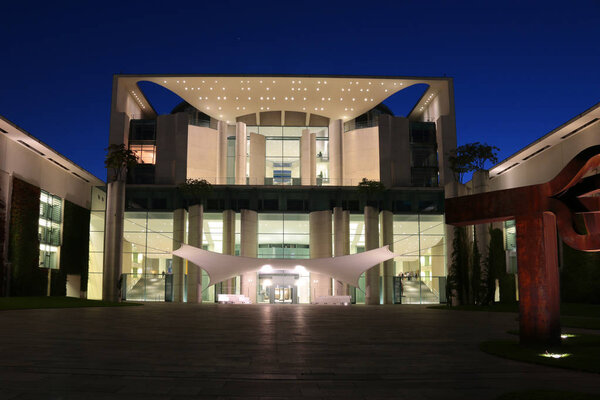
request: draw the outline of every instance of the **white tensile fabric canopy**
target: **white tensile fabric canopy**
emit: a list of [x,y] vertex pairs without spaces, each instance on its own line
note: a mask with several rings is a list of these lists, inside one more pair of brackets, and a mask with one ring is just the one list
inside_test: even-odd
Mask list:
[[310,272],[323,274],[345,283],[358,287],[359,276],[373,266],[398,256],[389,250],[389,245],[383,247],[355,254],[335,257],[308,259],[278,259],[256,258],[226,255],[208,251],[189,245],[183,244],[180,248],[172,254],[185,259],[206,271],[212,285],[245,273],[271,269],[276,270],[298,270],[303,268]]

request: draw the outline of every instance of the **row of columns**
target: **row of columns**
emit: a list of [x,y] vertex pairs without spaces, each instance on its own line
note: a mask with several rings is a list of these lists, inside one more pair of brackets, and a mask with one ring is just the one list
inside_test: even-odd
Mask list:
[[[333,213],[329,210],[317,211],[309,213],[309,245],[311,258],[324,258],[350,254],[350,212],[335,206]],[[177,249],[182,242],[201,248],[202,243],[203,210],[202,205],[189,206],[189,212],[184,209],[175,210],[173,214],[173,248]],[[173,260],[173,289],[175,302],[183,302],[185,276],[187,272],[187,301],[191,303],[202,303],[202,275],[200,269],[192,263],[186,265],[186,261],[174,255]],[[365,234],[365,250],[372,250],[384,245],[393,245],[393,214],[389,211],[380,212],[372,207],[365,207],[364,212]],[[380,304],[380,276],[383,276],[384,304],[393,304],[393,284],[394,268],[393,259],[376,265],[366,271],[365,300],[366,304]],[[240,212],[241,230],[240,255],[246,257],[257,257],[258,245],[258,212],[244,209]],[[316,273],[310,273],[310,281],[311,295],[313,299],[320,296],[349,295],[349,285],[336,280],[332,283],[332,277]],[[223,254],[235,255],[235,211],[226,209],[223,213]],[[249,297],[254,304],[256,301],[257,273],[245,273],[240,278],[240,293]],[[222,282],[222,293],[234,293],[236,289],[235,284],[236,278]],[[187,240],[185,236],[186,218],[189,222]],[[381,225],[381,235],[378,233]]]
[[[250,185],[263,185],[265,176],[266,141],[265,136],[252,132],[248,133],[246,124],[238,121],[235,126],[235,160],[234,181],[236,185],[244,185],[248,176]],[[307,129],[302,132],[300,140],[300,169],[302,185],[316,185],[316,135]],[[329,140],[330,180],[335,184],[342,184],[342,142],[341,137],[343,129],[343,120],[334,120],[329,126]],[[223,121],[218,121],[217,127],[218,137],[218,145],[217,184],[227,184],[227,149],[228,125]],[[250,160],[249,166],[247,163],[248,153]],[[248,150],[248,138],[249,137],[250,146]]]

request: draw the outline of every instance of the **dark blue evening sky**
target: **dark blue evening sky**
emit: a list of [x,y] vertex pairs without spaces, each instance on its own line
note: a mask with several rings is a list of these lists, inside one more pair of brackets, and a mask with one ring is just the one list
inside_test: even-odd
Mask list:
[[[104,180],[103,159],[108,137],[112,73],[223,73],[393,75],[398,76],[449,76],[454,78],[458,144],[477,141],[499,146],[501,160],[600,101],[600,2],[596,1],[359,1],[313,1],[237,2],[224,0],[215,2],[194,1],[48,2],[4,2],[0,10],[2,17],[0,80],[0,114]],[[409,93],[392,98],[388,103],[395,113],[403,116],[417,99]],[[172,97],[157,92],[151,100],[158,110],[167,113],[174,104]]]

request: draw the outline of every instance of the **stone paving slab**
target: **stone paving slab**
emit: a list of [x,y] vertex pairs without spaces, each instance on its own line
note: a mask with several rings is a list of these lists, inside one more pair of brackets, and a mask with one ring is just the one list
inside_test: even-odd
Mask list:
[[0,399],[209,399],[289,399],[300,398],[323,399],[492,399],[505,392],[524,389],[558,389],[600,393],[599,375],[533,365],[497,358],[479,351],[480,341],[510,337],[505,331],[518,328],[515,314],[433,310],[417,305],[387,306],[233,305],[149,304],[139,307],[0,311]]

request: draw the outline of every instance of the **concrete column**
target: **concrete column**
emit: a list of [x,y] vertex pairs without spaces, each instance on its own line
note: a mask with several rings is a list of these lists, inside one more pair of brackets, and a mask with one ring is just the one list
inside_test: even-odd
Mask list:
[[[342,207],[335,207],[333,210],[333,218],[334,246],[333,255],[337,257],[349,254],[350,246],[349,211],[341,209]],[[334,280],[334,295],[349,295],[349,289],[348,284],[337,280]]]
[[122,268],[122,252],[125,199],[125,189],[126,185],[124,181],[117,180],[107,184],[107,200],[105,226],[104,260],[103,269],[103,291],[102,298],[106,301],[120,301],[120,292],[119,285]]
[[236,125],[236,132],[235,155],[235,185],[245,185],[246,183],[247,152],[247,143],[246,124],[242,122],[238,122]]
[[300,150],[301,184],[304,185],[316,185],[316,135],[308,130],[303,130],[300,142]]
[[[183,302],[184,296],[185,265],[184,259],[173,255],[173,265],[172,269],[173,281],[173,302]],[[178,249],[185,241],[186,217],[186,209],[176,209],[173,213],[173,249]]]
[[156,149],[155,184],[177,184],[184,183],[187,177],[187,158],[189,127],[187,114],[183,113],[163,115],[157,117],[156,136]]
[[[258,212],[244,209],[240,211],[241,217],[241,232],[240,255],[246,257],[257,257],[258,241]],[[257,272],[250,272],[242,275],[241,282],[240,294],[249,297],[252,303],[256,303],[257,285]]]
[[265,136],[255,133],[249,133],[250,149],[249,181],[250,185],[264,185],[266,161],[266,140]]
[[[332,257],[332,215],[328,209],[323,211],[314,211],[309,214],[309,235],[310,257],[315,258]],[[315,297],[332,295],[331,281],[331,277],[322,274],[310,273],[311,300],[315,300]]]
[[227,131],[228,127],[225,121],[218,121],[217,127],[218,131],[218,143],[217,172],[217,184],[227,184],[227,137],[228,135]]
[[[223,254],[231,255],[235,255],[235,211],[231,210],[223,210]],[[235,277],[222,282],[222,288],[221,293],[226,294],[235,294]]]
[[[188,216],[188,244],[202,249],[203,217],[203,206],[200,204],[190,206]],[[187,293],[187,303],[202,303],[202,272],[199,266],[188,262]]]
[[[395,276],[394,259],[383,262],[383,288],[384,292],[383,301],[384,304],[393,304],[393,277]],[[385,210],[380,212],[381,241],[381,246],[389,245],[389,249],[393,252],[393,212]]]
[[[365,232],[365,250],[370,250],[378,248],[379,242],[378,211],[373,207],[369,206],[365,206],[364,210]],[[370,305],[376,305],[380,304],[380,292],[379,288],[380,272],[380,264],[377,264],[366,271],[365,304]]]
[[343,177],[342,174],[343,156],[342,140],[343,130],[343,121],[339,119],[337,120],[333,120],[329,125],[329,170],[330,184],[335,185],[341,185]]

